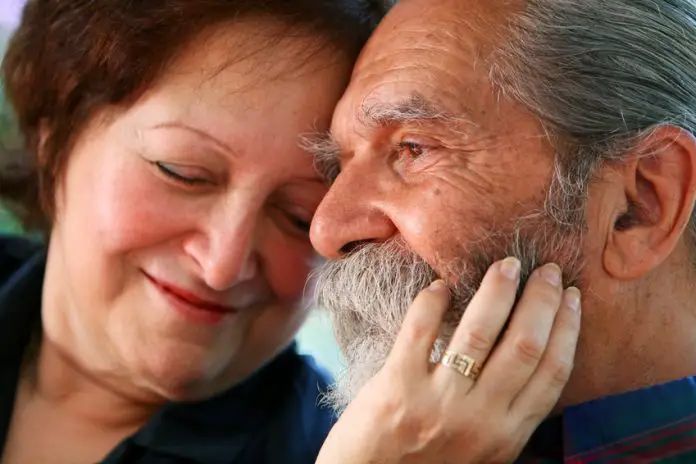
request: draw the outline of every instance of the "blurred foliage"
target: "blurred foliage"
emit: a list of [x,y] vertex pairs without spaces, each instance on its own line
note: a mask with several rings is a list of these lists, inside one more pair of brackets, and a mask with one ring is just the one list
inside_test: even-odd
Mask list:
[[20,233],[21,231],[20,227],[14,218],[7,212],[0,208],[0,233]]
[[[4,87],[0,79],[0,167],[6,159],[7,152],[21,149],[21,140],[14,116],[5,96]],[[19,227],[11,215],[0,207],[0,232],[20,232]],[[0,24],[0,56],[3,55],[9,37],[11,32],[7,25]]]
[[[5,95],[3,82],[0,79],[0,150],[16,150],[21,148],[21,139],[19,136],[13,113],[8,103]],[[4,51],[11,33],[7,25],[0,24],[0,55],[4,55]]]
[[6,99],[4,91],[4,87],[0,80],[0,151],[13,150],[17,150],[21,148],[21,139],[15,120],[13,113]]

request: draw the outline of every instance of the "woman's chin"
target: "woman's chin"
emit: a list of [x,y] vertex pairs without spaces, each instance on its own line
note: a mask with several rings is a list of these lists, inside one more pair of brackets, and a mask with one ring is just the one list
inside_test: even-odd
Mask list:
[[226,378],[224,370],[211,368],[211,366],[230,365],[232,360],[223,363],[218,360],[212,360],[201,351],[177,349],[179,350],[164,350],[158,353],[148,353],[147,358],[142,358],[137,362],[136,375],[141,379],[140,383],[151,392],[167,401],[191,401],[204,399],[213,396],[230,387],[233,382]]

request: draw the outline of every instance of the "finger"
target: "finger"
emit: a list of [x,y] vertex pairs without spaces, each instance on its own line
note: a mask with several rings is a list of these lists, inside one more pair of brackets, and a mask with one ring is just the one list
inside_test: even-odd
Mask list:
[[560,268],[554,264],[548,264],[534,271],[526,286],[522,296],[514,311],[510,325],[497,348],[486,365],[475,387],[483,389],[498,398],[509,398],[510,404],[527,383],[538,366],[546,349],[555,318],[561,303],[563,293]]
[[410,307],[398,335],[387,362],[396,362],[427,370],[429,366],[430,355],[439,332],[443,317],[449,305],[449,291],[446,284],[441,280],[437,280],[417,295]]
[[555,319],[548,347],[540,364],[528,383],[513,402],[511,409],[513,413],[528,417],[546,417],[551,411],[557,402],[570,376],[576,351],[581,322],[581,302],[580,293],[576,288],[570,287],[564,293],[562,306]]
[[448,351],[468,356],[480,364],[484,363],[507,319],[513,306],[520,276],[520,260],[511,257],[495,263],[491,266],[485,276],[479,289],[466,309],[448,347]]

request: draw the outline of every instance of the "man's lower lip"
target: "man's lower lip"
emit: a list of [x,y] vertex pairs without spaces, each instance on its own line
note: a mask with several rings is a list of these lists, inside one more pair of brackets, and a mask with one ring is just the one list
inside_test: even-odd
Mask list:
[[212,309],[198,306],[179,297],[160,285],[152,278],[148,279],[169,304],[169,306],[185,319],[193,323],[199,323],[213,325],[221,323],[224,319],[229,318],[235,315],[237,311],[219,311]]

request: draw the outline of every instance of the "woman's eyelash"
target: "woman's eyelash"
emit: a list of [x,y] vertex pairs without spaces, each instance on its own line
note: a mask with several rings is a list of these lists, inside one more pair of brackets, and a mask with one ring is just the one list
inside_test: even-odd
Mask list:
[[175,170],[164,163],[160,162],[154,162],[154,164],[160,171],[160,172],[173,180],[184,184],[188,186],[192,186],[201,184],[206,182],[206,179],[195,178],[191,178],[180,174]]
[[296,228],[298,229],[304,233],[309,233],[311,226],[311,222],[295,217],[294,216],[291,220]]

